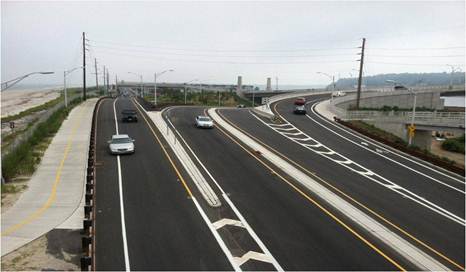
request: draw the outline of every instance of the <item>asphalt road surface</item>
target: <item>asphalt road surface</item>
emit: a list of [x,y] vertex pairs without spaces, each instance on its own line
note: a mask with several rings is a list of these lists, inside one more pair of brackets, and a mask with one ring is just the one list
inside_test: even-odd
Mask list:
[[232,200],[278,261],[285,270],[396,270],[397,267],[327,215],[321,210],[295,191],[223,133],[218,127],[210,130],[194,128],[194,116],[203,115],[205,109],[198,107],[180,107],[168,111],[167,115],[176,128],[185,139],[188,144],[218,182],[229,195]]
[[[96,219],[95,270],[353,270],[385,270],[416,269],[411,263],[315,195],[289,176],[218,126],[213,129],[199,129],[194,126],[194,117],[206,114],[206,107],[175,107],[165,110],[162,116],[177,134],[175,144],[183,147],[204,178],[207,185],[218,198],[220,205],[209,205],[201,191],[205,189],[190,176],[162,136],[165,131],[159,131],[140,107],[129,97],[103,100],[97,112]],[[313,111],[315,101],[323,96],[308,96],[307,115],[292,114],[293,100],[284,100],[273,105],[273,110],[282,117],[281,130],[271,121],[253,114],[247,109],[221,109],[217,112],[233,125],[309,175],[330,190],[453,270],[464,270],[464,238],[465,188],[464,179],[415,160],[388,152],[370,140],[362,138],[352,132],[328,122]],[[136,153],[118,156],[109,154],[107,141],[118,131],[135,139]],[[124,109],[138,110],[138,123],[122,123],[120,112]]]
[[135,109],[134,104],[127,98],[119,98],[116,102],[116,111],[118,120],[119,132],[135,139],[136,152],[131,155],[121,155],[121,176],[126,230],[127,256],[125,264],[124,247],[121,218],[117,156],[109,154],[107,142],[116,131],[113,103],[116,100],[110,99],[103,101],[98,112],[97,126],[96,212],[96,241],[95,270],[124,270],[129,260],[130,270],[232,270],[231,266],[220,247],[212,235],[192,201],[188,197],[188,193],[182,185],[149,128],[139,115],[138,123],[122,123],[120,113],[124,109]]
[[[408,159],[385,152],[379,153],[371,141],[358,138],[344,130],[330,124],[312,111],[314,102],[307,105],[308,115],[293,115],[293,99],[279,102],[271,107],[292,125],[321,144],[338,153],[330,156],[322,156],[323,149],[306,148],[272,129],[268,124],[268,120],[252,116],[248,110],[221,110],[220,112],[226,119],[256,138],[322,179],[322,183],[341,195],[348,195],[347,199],[353,199],[380,216],[375,218],[422,248],[426,248],[421,242],[447,258],[443,258],[428,248],[430,254],[452,269],[464,268],[464,210],[464,180],[454,175],[445,175],[445,171],[433,170],[415,163]],[[383,178],[373,180],[352,170],[365,171],[361,168],[352,169],[336,162],[339,154],[378,175]],[[308,100],[318,100],[319,96],[308,97]],[[411,198],[405,196],[407,191],[411,192]],[[455,221],[451,214],[461,219]],[[397,184],[389,188],[392,183]],[[296,130],[288,130],[292,133]]]

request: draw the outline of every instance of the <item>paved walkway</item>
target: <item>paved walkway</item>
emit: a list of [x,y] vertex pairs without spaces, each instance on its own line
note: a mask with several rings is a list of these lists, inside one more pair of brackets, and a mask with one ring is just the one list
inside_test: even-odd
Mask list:
[[87,160],[93,112],[97,99],[90,99],[73,109],[66,120],[65,120],[46,151],[38,168],[28,183],[28,188],[20,197],[13,207],[1,215],[1,252],[2,256],[30,242],[55,228],[68,228],[75,229],[82,228],[83,212],[81,207],[84,191]]
[[326,118],[332,121],[334,120],[335,114],[331,112],[330,107],[331,107],[330,102],[330,98],[329,100],[325,100],[317,104],[315,108],[316,112],[317,112]]

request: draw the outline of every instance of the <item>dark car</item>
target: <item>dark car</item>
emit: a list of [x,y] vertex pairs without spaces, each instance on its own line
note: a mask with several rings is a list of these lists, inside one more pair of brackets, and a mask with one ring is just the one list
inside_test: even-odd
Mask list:
[[136,122],[138,121],[137,114],[135,110],[123,110],[122,113],[122,122]]
[[306,114],[306,109],[304,105],[299,105],[301,106],[296,106],[294,110],[294,113],[297,114]]
[[303,97],[300,97],[296,99],[294,103],[294,104],[299,106],[304,105],[305,105],[306,101],[307,100]]

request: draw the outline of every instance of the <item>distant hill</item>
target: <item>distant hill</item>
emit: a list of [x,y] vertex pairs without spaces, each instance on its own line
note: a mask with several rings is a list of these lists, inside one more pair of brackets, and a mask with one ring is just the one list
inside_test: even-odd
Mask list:
[[[374,87],[389,86],[392,84],[385,81],[388,80],[392,80],[402,85],[410,87],[411,86],[426,86],[449,85],[452,78],[453,85],[465,85],[465,72],[456,72],[452,74],[443,72],[444,73],[411,73],[389,74],[384,74],[369,76],[363,78],[363,85],[370,87]],[[337,80],[336,84],[336,88],[352,88],[357,85],[357,78],[345,78]]]

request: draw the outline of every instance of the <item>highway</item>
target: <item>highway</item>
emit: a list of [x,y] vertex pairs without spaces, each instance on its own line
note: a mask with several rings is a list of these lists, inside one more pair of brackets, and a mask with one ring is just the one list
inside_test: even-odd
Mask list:
[[[120,98],[116,100],[107,99],[101,103],[98,113],[96,157],[97,161],[96,180],[96,245],[95,270],[125,270],[126,264],[130,270],[231,270],[232,268],[189,196],[153,135],[147,123],[140,117],[138,123],[122,123],[119,113],[124,109],[135,109],[134,104],[128,98]],[[123,198],[120,203],[120,191],[117,157],[109,154],[107,142],[116,131],[114,104],[115,106],[119,133],[126,133],[135,139],[136,154],[120,156],[121,170],[121,186]],[[124,204],[125,240],[123,240],[121,202]],[[127,246],[127,254],[123,251]]]
[[[95,270],[382,270],[412,270],[417,268],[396,251],[362,228],[283,171],[217,125],[214,129],[199,129],[194,126],[194,116],[207,114],[207,107],[174,107],[164,110],[161,116],[176,135],[174,144],[184,148],[206,182],[202,187],[186,169],[186,162],[179,159],[162,136],[173,132],[158,130],[137,100],[129,97],[120,97],[116,99],[105,99],[100,105],[97,118],[96,212]],[[464,270],[464,213],[465,179],[411,159],[391,153],[371,141],[330,123],[313,111],[315,103],[324,96],[310,96],[307,105],[308,115],[293,115],[293,99],[284,100],[272,105],[274,112],[283,119],[278,124],[254,114],[248,109],[218,109],[218,113],[229,123],[301,170],[324,186],[452,270]],[[109,154],[107,141],[118,132],[135,138],[136,153],[118,156]],[[122,123],[119,113],[124,109],[136,109],[140,120],[136,123]],[[205,198],[205,187],[217,201],[213,206]]]
[[[408,237],[414,237],[414,241],[418,240],[442,254],[445,258],[429,250],[450,267],[457,269],[464,266],[464,181],[455,176],[445,176],[443,171],[433,170],[419,165],[407,159],[385,152],[381,154],[367,149],[375,150],[371,141],[360,139],[341,129],[334,127],[312,111],[315,102],[307,104],[308,116],[292,114],[293,100],[289,99],[273,104],[272,109],[292,125],[281,128],[298,128],[285,131],[291,135],[285,135],[270,125],[270,121],[254,116],[247,110],[220,110],[221,114],[228,120],[258,140],[274,149],[288,159],[292,160],[313,175],[317,176],[327,186],[342,195],[346,195],[364,207],[379,215],[378,220]],[[293,137],[304,137],[292,134],[299,131],[314,139],[313,143],[317,142],[333,150],[337,154],[327,155],[325,147],[313,148],[302,145],[303,141],[292,141]],[[361,166],[379,175],[378,179],[371,175],[364,175],[364,170]],[[343,160],[339,154],[356,163],[344,164],[338,162]],[[308,101],[319,100],[319,96],[308,97]],[[406,195],[407,190],[414,194]],[[419,196],[419,200],[413,196]]]

